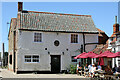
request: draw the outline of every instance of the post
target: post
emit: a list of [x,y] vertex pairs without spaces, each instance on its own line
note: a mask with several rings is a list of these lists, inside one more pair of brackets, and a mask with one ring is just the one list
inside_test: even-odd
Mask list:
[[2,68],[4,65],[4,56],[3,58],[4,52],[4,43],[2,43],[2,47],[1,58],[2,63],[1,64]]
[[92,65],[93,63],[93,57],[92,59]]

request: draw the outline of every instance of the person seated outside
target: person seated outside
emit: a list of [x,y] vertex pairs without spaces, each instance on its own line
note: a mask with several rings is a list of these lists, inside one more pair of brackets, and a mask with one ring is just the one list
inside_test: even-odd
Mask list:
[[99,64],[97,67],[97,70],[102,70],[101,66]]
[[76,73],[79,74],[79,72],[82,68],[81,63],[80,65],[80,61],[77,65],[77,68]]
[[106,74],[110,75],[114,74],[113,73],[109,65],[107,65],[105,69]]
[[120,66],[117,68],[117,72],[120,73]]
[[86,69],[88,69],[88,65],[87,63],[84,67],[84,71]]
[[92,77],[94,77],[96,68],[94,63],[93,65],[92,63],[91,71],[90,72]]
[[112,68],[114,74],[115,72],[116,74],[118,67],[117,69],[116,63],[113,69]]
[[84,67],[84,76],[87,77],[89,76],[88,68],[88,64],[87,63]]
[[89,72],[88,70],[89,74],[89,78],[91,75],[91,73],[90,73],[92,65],[90,64],[89,63],[88,68]]

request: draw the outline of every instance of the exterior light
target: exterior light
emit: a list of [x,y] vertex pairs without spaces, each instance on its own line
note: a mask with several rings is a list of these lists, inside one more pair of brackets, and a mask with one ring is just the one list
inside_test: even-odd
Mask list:
[[61,53],[64,55],[64,52]]
[[50,52],[47,53],[50,54]]

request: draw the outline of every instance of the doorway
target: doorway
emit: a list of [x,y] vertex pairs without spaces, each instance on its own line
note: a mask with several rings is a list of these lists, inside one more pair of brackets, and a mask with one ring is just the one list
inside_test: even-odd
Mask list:
[[60,62],[61,58],[60,60],[60,55],[51,55],[51,72],[54,73],[59,73],[60,71],[60,66],[61,66]]

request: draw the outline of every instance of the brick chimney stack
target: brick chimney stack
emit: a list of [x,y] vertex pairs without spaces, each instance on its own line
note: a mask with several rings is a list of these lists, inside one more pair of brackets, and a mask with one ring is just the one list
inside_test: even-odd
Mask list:
[[117,16],[115,16],[115,24],[113,26],[113,33],[117,33],[119,30],[119,24],[117,24]]
[[18,2],[18,12],[23,10],[23,2]]

